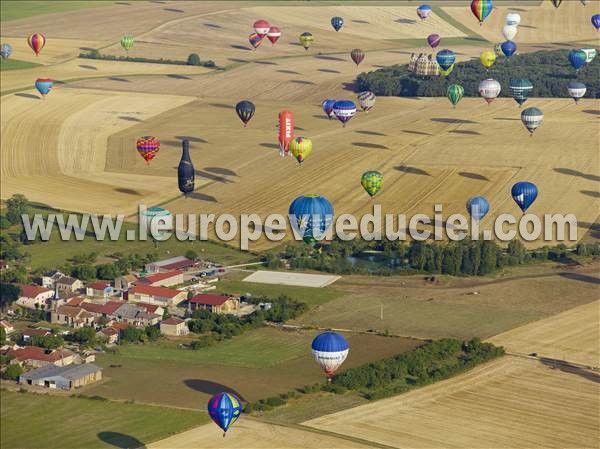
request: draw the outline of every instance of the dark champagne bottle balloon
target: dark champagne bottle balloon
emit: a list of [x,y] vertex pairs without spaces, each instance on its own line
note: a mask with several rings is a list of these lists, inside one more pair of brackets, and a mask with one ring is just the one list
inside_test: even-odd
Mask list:
[[182,140],[182,156],[178,168],[178,182],[179,190],[186,196],[194,190],[195,178],[194,167],[189,154],[189,140]]

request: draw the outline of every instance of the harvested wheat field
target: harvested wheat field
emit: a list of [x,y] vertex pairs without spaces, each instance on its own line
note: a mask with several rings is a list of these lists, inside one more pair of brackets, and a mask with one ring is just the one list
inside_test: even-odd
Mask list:
[[600,378],[597,374],[582,370],[554,369],[537,361],[507,356],[455,378],[402,395],[312,420],[302,424],[315,428],[336,432],[399,448],[514,448],[597,448],[600,425],[597,418],[599,413]]
[[[5,35],[4,22],[2,25],[2,42],[10,44],[13,48],[12,58],[19,60],[41,64],[46,66],[50,66],[75,58],[83,51],[90,48],[97,48],[107,44],[109,41],[70,39],[57,38],[53,37],[51,43],[47,43],[37,57],[27,43],[27,36],[20,36],[16,37],[11,34]],[[36,78],[44,77],[47,72],[48,68],[25,69],[24,70],[12,71],[14,76],[17,73],[22,73],[25,79],[30,72],[31,85]],[[2,72],[2,91],[10,89],[5,84],[4,72]]]
[[[508,351],[523,353],[537,353],[539,357],[552,358],[595,367],[600,367],[600,351],[598,339],[598,333],[600,326],[600,301],[596,301],[566,311],[554,316],[520,327],[513,329],[493,337],[489,341],[497,345],[504,346]],[[600,284],[600,279],[589,277],[589,281],[595,281],[596,285]]]

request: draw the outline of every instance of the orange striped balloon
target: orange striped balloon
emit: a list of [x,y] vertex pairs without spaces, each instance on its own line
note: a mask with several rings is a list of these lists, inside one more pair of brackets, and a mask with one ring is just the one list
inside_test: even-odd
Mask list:
[[35,52],[36,56],[38,56],[40,51],[41,51],[44,46],[46,42],[46,39],[44,35],[39,33],[34,33],[28,37],[28,43],[31,49]]

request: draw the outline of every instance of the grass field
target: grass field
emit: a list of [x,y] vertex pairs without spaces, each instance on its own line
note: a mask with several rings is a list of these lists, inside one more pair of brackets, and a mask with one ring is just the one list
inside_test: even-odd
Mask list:
[[35,449],[63,449],[128,448],[136,448],[210,421],[208,416],[203,413],[130,404],[85,399],[28,394],[2,391],[1,398],[1,407],[2,429],[0,441],[3,448]]
[[24,0],[2,0],[0,12],[2,18],[2,22],[7,22],[13,20],[26,18],[40,15],[57,13],[102,6],[114,5],[116,1],[59,1],[55,0],[51,1],[43,0],[32,1]]
[[597,447],[599,427],[598,421],[600,385],[597,374],[582,371],[570,372],[551,368],[536,361],[505,356],[501,359],[454,378],[401,395],[312,420],[302,424],[397,447],[416,448],[468,447],[473,448],[533,448]]
[[7,60],[2,59],[0,63],[0,71],[4,71],[19,70],[28,69],[41,66],[38,64],[26,61],[22,61],[13,59],[5,59]]

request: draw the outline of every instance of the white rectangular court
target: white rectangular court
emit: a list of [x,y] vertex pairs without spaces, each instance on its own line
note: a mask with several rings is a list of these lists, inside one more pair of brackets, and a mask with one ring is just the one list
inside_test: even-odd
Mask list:
[[308,287],[313,287],[318,288],[327,286],[338,280],[340,276],[314,274],[296,273],[272,271],[261,271],[263,270],[252,273],[242,281],[249,282],[271,284]]

